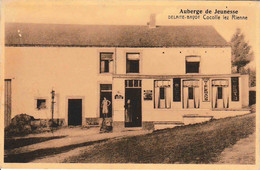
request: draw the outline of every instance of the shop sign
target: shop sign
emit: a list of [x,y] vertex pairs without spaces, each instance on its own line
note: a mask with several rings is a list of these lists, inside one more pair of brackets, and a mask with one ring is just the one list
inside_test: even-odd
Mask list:
[[207,79],[203,79],[202,83],[203,82],[202,88],[203,88],[202,92],[203,90],[203,100],[204,102],[208,102],[209,100],[209,80]]
[[124,98],[122,94],[118,91],[115,96],[115,99],[123,99]]
[[144,100],[152,100],[152,90],[144,90]]

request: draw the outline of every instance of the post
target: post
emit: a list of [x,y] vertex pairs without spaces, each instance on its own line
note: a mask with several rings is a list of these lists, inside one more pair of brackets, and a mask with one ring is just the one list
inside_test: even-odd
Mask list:
[[54,100],[55,96],[55,91],[53,90],[51,91],[52,99],[51,105],[52,119],[52,127],[54,123],[53,116],[54,118],[54,102],[55,104]]

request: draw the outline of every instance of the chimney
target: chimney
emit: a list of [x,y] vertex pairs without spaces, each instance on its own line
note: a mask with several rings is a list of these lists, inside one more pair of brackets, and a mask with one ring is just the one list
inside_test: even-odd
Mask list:
[[156,28],[156,15],[155,14],[151,14],[150,17],[150,22],[148,22],[149,29],[150,28]]

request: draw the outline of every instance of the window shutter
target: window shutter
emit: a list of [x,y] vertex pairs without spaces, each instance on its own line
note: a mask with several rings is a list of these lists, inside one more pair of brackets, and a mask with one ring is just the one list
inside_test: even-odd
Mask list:
[[127,59],[130,60],[139,60],[140,58],[140,54],[138,53],[134,54],[127,54]]
[[186,59],[187,62],[200,62],[201,59],[200,56],[187,56]]
[[101,53],[101,60],[113,60],[113,53]]

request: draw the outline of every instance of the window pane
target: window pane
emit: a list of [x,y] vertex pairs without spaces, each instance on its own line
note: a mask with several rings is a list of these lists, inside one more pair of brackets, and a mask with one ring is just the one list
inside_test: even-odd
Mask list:
[[186,60],[186,73],[199,73],[199,62],[187,62]]
[[127,73],[139,73],[139,60],[128,60],[127,63]]
[[37,99],[37,109],[40,109],[38,110],[46,108],[46,99]]
[[181,79],[179,78],[174,78],[173,81],[173,101],[181,101]]
[[140,81],[138,80],[134,80],[134,87],[139,87],[138,82]]
[[223,97],[222,96],[222,91],[223,93],[222,88],[223,87],[218,87],[218,99],[222,99]]
[[165,88],[161,87],[160,90],[160,99],[165,99]]
[[105,68],[104,72],[109,72],[109,61],[107,60],[105,60]]
[[188,90],[189,95],[189,99],[194,99],[193,94],[193,87],[189,87]]
[[129,84],[128,87],[133,87],[133,80],[129,80]]

